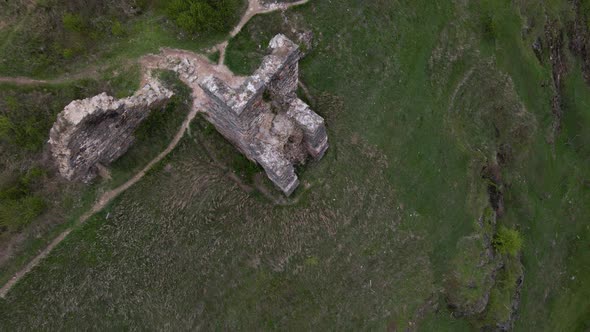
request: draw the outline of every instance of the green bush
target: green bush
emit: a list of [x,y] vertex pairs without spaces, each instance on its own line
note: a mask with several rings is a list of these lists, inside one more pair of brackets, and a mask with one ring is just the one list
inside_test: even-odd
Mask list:
[[166,9],[169,16],[181,28],[191,33],[210,32],[224,32],[229,30],[233,25],[239,14],[238,13],[241,7],[242,2],[239,0],[173,0],[167,5]]
[[486,40],[490,41],[494,41],[496,38],[496,27],[493,16],[489,13],[488,13],[483,14],[483,15],[481,23],[483,36]]
[[125,30],[121,22],[117,20],[115,20],[111,28],[111,32],[113,36],[115,36],[120,37],[125,35]]
[[216,130],[214,126],[206,120],[205,119],[203,126],[202,125],[202,130],[203,134],[207,137],[210,136],[216,132]]
[[65,29],[69,31],[76,32],[82,32],[85,28],[85,24],[83,19],[81,15],[73,13],[65,13],[62,18],[62,22]]
[[69,59],[73,57],[74,55],[74,50],[70,48],[66,48],[62,50],[62,55],[65,59]]
[[500,226],[497,232],[493,242],[495,249],[502,254],[508,254],[512,256],[516,256],[521,250],[523,246],[523,240],[521,235],[519,231],[515,229],[510,229],[504,226]]
[[7,139],[12,129],[12,123],[8,117],[0,115],[0,139]]

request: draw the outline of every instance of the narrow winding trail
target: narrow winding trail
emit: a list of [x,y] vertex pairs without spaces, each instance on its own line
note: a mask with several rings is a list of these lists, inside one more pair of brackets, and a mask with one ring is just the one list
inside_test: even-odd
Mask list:
[[0,77],[0,83],[9,83],[19,85],[27,85],[50,84],[59,84],[77,80],[78,79],[94,77],[95,75],[88,74],[87,72],[77,73],[78,74],[65,76],[59,78],[46,80],[29,78],[27,77]]
[[55,81],[42,80],[29,78],[27,77],[0,77],[0,83],[10,83],[20,85],[32,85],[43,84],[54,83]]
[[230,40],[235,37],[254,16],[260,14],[265,14],[280,10],[286,10],[291,7],[302,5],[310,1],[308,0],[303,0],[291,3],[278,3],[265,6],[259,2],[262,0],[249,0],[249,6],[238,24],[230,33],[230,38],[220,43],[213,47],[212,51],[219,51],[220,55],[218,65],[220,66],[224,66],[226,54],[226,50]]
[[140,181],[151,168],[166,157],[178,144],[184,135],[191,122],[199,111],[195,107],[187,116],[183,122],[179,130],[167,148],[145,166],[140,172],[136,174],[129,180],[122,185],[110,191],[104,192],[90,210],[85,213],[78,221],[77,223],[63,232],[56,238],[42,251],[22,269],[15,274],[0,290],[0,297],[4,298],[9,291],[19,280],[36,266],[59,244],[69,235],[74,228],[86,222],[90,217],[104,208],[115,198],[135,184]]
[[[7,294],[17,282],[35,267],[78,226],[86,222],[90,217],[104,208],[115,198],[141,180],[150,169],[166,157],[169,153],[173,151],[187,131],[191,122],[199,111],[199,105],[196,99],[194,105],[191,111],[187,116],[176,134],[166,149],[150,162],[138,173],[122,185],[101,195],[93,207],[80,218],[77,223],[64,231],[58,236],[43,250],[24,267],[20,270],[4,285],[0,289],[0,298],[4,298]],[[230,72],[224,65],[225,51],[230,40],[238,34],[251,18],[258,14],[268,13],[279,10],[285,10],[291,7],[301,5],[306,3],[310,0],[304,0],[287,4],[274,4],[267,6],[262,5],[260,0],[249,0],[249,6],[238,24],[232,31],[228,39],[214,47],[221,54],[219,62],[214,71],[221,74]],[[0,77],[0,82],[24,85],[41,84],[57,84],[81,78],[87,77],[97,70],[91,69],[74,75],[52,80],[40,80],[23,77]],[[152,62],[145,60],[142,63],[144,70],[149,70]],[[169,50],[164,49],[163,53],[183,52],[180,50]],[[151,57],[143,57],[147,60]]]
[[51,79],[37,79],[26,77],[0,77],[0,83],[6,83],[20,85],[28,85],[51,84],[61,84],[75,81],[83,79],[94,78],[100,77],[100,70],[107,68],[107,65],[101,66],[91,66],[79,72],[69,74],[65,74],[59,77]]

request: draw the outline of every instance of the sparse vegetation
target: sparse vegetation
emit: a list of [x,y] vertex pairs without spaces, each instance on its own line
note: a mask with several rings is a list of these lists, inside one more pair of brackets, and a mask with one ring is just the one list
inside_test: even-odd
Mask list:
[[216,51],[208,55],[208,59],[213,63],[218,63],[220,58],[220,52],[218,51]]
[[0,186],[0,234],[4,232],[17,232],[29,224],[45,210],[46,206],[45,200],[39,195],[34,193],[33,187],[38,184],[39,180],[44,174],[44,170],[37,168],[31,168],[27,173],[20,175],[15,182],[2,184]]
[[120,37],[124,36],[126,32],[125,29],[125,28],[121,22],[117,20],[115,20],[112,25],[111,28],[111,32],[113,36]]
[[62,20],[63,26],[66,30],[73,32],[81,33],[86,29],[84,20],[80,14],[72,13],[65,13],[63,16]]

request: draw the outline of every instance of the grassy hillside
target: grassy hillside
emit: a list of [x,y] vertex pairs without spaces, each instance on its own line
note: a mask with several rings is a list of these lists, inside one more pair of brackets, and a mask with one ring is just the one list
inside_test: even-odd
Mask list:
[[21,75],[53,79],[46,83],[24,85],[0,84],[0,204],[0,284],[5,281],[62,230],[76,220],[94,201],[98,193],[121,184],[167,146],[186,113],[187,89],[170,76],[162,79],[173,85],[177,94],[173,102],[163,112],[154,112],[137,132],[137,144],[111,168],[112,181],[97,181],[90,187],[65,182],[57,175],[46,143],[50,129],[58,113],[72,100],[90,97],[102,92],[118,97],[130,96],[136,89],[139,82],[138,56],[166,46],[193,49],[211,44],[226,34],[245,8],[246,2],[237,0],[216,3],[217,20],[224,20],[225,24],[209,26],[213,19],[197,21],[189,14],[184,14],[184,20],[204,27],[202,31],[188,31],[176,24],[175,18],[185,12],[178,5],[184,3],[189,5],[201,3],[206,0],[177,1],[173,3],[165,1],[56,1],[20,1],[0,2],[0,76],[16,76]]
[[89,72],[94,67],[112,64],[120,65],[126,61],[150,52],[157,52],[160,47],[177,47],[185,49],[195,50],[212,45],[216,41],[222,39],[237,22],[248,3],[244,0],[225,0],[221,1],[201,0],[178,0],[172,1],[152,0],[92,1],[68,0],[56,0],[34,1],[17,0],[0,2],[0,76],[24,76],[47,77],[83,71]]
[[[587,330],[590,326],[590,257],[588,253],[590,204],[589,138],[585,130],[590,124],[590,89],[584,79],[581,60],[565,50],[569,67],[561,92],[563,100],[561,131],[552,145],[547,141],[555,120],[550,103],[556,91],[551,88],[552,70],[547,49],[538,59],[531,45],[544,34],[545,13],[565,28],[573,16],[569,1],[501,1],[342,1],[315,1],[287,12],[255,17],[229,46],[227,62],[234,71],[246,74],[256,67],[270,38],[279,31],[294,37],[293,30],[312,29],[315,47],[301,64],[301,79],[311,92],[313,108],[327,120],[331,147],[325,158],[302,169],[302,184],[289,206],[277,206],[259,193],[248,191],[260,178],[238,163],[237,153],[215,133],[196,121],[179,147],[156,170],[76,231],[0,302],[0,326],[7,330],[50,329],[121,329],[328,330],[471,330],[510,318],[516,275],[525,271],[516,330],[533,331]],[[482,275],[475,287],[491,288],[488,306],[476,315],[452,316],[448,305],[449,280],[479,273],[469,262],[477,262],[476,250],[485,250],[485,236],[492,236],[498,261],[503,264],[492,286]],[[510,233],[523,240],[521,251],[502,250],[500,235]],[[496,221],[498,232],[485,228],[490,217]],[[481,296],[479,288],[457,296]],[[248,181],[237,182],[231,172]]]
[[6,136],[0,137],[0,149],[6,157],[0,164],[0,247],[0,282],[4,283],[23,265],[65,228],[69,226],[94,203],[98,193],[120,185],[143,167],[167,146],[186,114],[188,107],[186,103],[191,94],[172,73],[163,73],[161,80],[175,91],[176,95],[166,108],[154,111],[135,133],[137,143],[124,156],[110,166],[111,180],[99,179],[90,185],[67,182],[59,176],[50,157],[46,142],[49,130],[59,112],[72,100],[90,97],[104,91],[112,95],[130,95],[137,87],[137,71],[129,71],[117,76],[104,76],[101,82],[89,80],[53,85],[22,87],[7,85],[0,87],[4,102],[0,102],[1,115],[10,125]]
[[[92,200],[93,189],[88,189],[79,184],[67,183],[59,179],[49,158],[46,145],[50,129],[58,113],[73,100],[88,97],[104,91],[111,93],[127,93],[135,89],[134,84],[131,88],[128,81],[118,76],[105,75],[102,81],[90,80],[82,80],[54,85],[18,86],[7,84],[0,85],[0,122],[4,123],[0,136],[0,150],[3,157],[0,163],[0,222],[1,282],[7,280],[14,271],[53,236],[66,223],[74,216],[81,214],[80,209],[85,209]],[[136,77],[131,70],[124,73],[128,77]],[[19,255],[24,251],[31,251],[25,255]]]

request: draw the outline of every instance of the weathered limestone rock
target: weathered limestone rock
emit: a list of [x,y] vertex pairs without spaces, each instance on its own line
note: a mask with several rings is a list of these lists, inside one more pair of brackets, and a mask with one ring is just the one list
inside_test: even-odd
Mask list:
[[147,84],[132,96],[127,98],[118,100],[104,93],[88,99],[73,101],[58,116],[57,120],[51,130],[49,143],[60,173],[65,179],[88,181],[96,176],[98,164],[107,165],[117,159],[125,153],[133,143],[135,130],[154,108],[162,107],[171,97],[173,93],[156,81]]
[[328,141],[324,120],[310,109],[308,105],[295,96],[298,85],[298,62],[302,55],[297,45],[282,35],[277,35],[270,42],[270,54],[265,57],[261,65],[252,76],[248,77],[244,83],[236,89],[230,87],[221,80],[210,75],[199,84],[210,99],[206,112],[209,121],[248,158],[262,166],[271,180],[288,196],[297,188],[299,182],[293,165],[304,161],[306,153],[317,159],[321,159],[328,148]]

